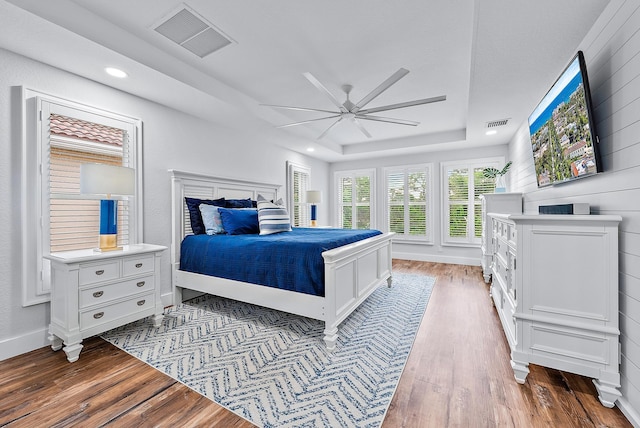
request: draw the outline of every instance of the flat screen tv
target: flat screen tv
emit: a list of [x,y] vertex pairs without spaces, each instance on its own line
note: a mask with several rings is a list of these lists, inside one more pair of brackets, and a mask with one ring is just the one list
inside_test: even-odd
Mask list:
[[576,55],[529,117],[528,122],[538,188],[594,175],[602,171],[599,149],[599,142],[596,132],[586,67],[582,51],[578,51]]

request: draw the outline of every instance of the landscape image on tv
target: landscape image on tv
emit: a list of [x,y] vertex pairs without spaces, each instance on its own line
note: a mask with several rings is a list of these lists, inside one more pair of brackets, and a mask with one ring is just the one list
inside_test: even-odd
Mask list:
[[590,103],[584,63],[580,51],[528,119],[538,187],[541,187],[597,173],[598,169],[597,149],[594,145],[592,124],[589,119]]

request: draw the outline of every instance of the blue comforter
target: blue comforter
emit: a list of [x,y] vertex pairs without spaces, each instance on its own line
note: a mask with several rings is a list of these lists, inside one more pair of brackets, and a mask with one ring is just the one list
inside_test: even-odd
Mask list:
[[185,237],[181,245],[180,270],[300,292],[324,297],[324,263],[321,253],[328,250],[381,234],[379,230],[357,230],[310,228],[293,228],[293,231],[268,235],[249,234],[245,235],[190,235]]

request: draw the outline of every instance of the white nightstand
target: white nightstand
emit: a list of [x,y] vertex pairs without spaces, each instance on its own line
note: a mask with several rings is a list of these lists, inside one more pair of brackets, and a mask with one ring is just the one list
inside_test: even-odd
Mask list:
[[81,250],[53,253],[45,257],[51,261],[51,320],[49,328],[49,337],[52,349],[56,351],[63,348],[70,363],[78,360],[82,345],[82,340],[89,337],[151,315],[156,327],[160,327],[163,317],[163,308],[160,291],[160,265],[159,258],[166,247],[148,244],[137,244],[124,247],[122,251],[116,251],[99,253],[92,250]]

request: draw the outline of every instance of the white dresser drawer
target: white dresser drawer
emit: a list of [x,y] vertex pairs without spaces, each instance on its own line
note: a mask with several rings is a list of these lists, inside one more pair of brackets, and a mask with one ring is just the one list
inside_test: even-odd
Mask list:
[[98,263],[81,265],[79,269],[79,285],[81,286],[106,281],[119,278],[120,274],[120,268],[119,270],[120,263],[118,259]]
[[123,276],[130,276],[145,273],[153,272],[154,268],[154,255],[143,255],[136,257],[125,258],[123,261]]
[[101,286],[81,289],[79,297],[79,304],[80,308],[85,308],[94,305],[125,297],[139,293],[154,290],[154,277],[151,275],[146,277],[133,279]]
[[137,312],[141,312],[154,307],[155,302],[153,293],[149,293],[130,300],[112,304],[90,310],[81,311],[80,316],[80,329],[87,329],[98,325],[116,320],[121,317],[128,316]]

